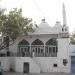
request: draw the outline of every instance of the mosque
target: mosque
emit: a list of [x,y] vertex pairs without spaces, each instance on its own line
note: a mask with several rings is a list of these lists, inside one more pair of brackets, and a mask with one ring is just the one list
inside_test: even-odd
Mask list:
[[2,57],[0,57],[0,60],[2,64],[4,72],[5,71],[9,71],[11,70],[15,72],[33,73],[42,73],[49,72],[47,73],[54,72],[59,72],[70,73],[70,66],[69,49],[69,29],[66,23],[66,15],[65,6],[63,3],[63,24],[62,26],[58,20],[55,25],[53,27],[49,27],[51,26],[44,20],[46,19],[42,19],[41,23],[40,24],[36,29],[34,26],[35,32],[31,33],[30,32],[27,36],[23,35],[19,36],[14,44],[9,47],[9,49],[11,53],[12,56],[6,57],[8,56]]

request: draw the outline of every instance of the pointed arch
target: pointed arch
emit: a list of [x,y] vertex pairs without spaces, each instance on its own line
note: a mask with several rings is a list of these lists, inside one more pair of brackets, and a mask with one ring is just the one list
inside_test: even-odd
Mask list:
[[33,44],[31,45],[44,45],[44,44],[41,40],[37,39],[31,43]]
[[46,45],[57,45],[57,40],[54,38],[50,39],[46,42]]
[[46,56],[57,57],[57,48],[58,50],[57,46],[57,42],[56,38],[51,38],[53,39],[49,39],[46,43],[45,46],[46,44],[45,48],[45,52]]
[[30,55],[30,46],[28,41],[24,39],[23,40],[19,42],[18,47],[18,55],[25,57],[31,56]]
[[24,39],[21,41],[20,41],[18,45],[29,45],[29,42]]

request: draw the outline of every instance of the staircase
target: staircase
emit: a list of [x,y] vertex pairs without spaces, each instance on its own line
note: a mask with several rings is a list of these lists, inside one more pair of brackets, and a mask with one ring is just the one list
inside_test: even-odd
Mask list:
[[35,63],[40,69],[40,73],[44,72],[42,70],[42,65],[41,67],[40,61],[37,60],[36,57],[31,57],[32,59]]

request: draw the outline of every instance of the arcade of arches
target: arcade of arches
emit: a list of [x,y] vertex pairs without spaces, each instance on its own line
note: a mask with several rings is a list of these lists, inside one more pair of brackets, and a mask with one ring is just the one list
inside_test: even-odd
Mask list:
[[49,40],[44,44],[41,40],[37,39],[32,42],[30,46],[29,42],[24,39],[20,42],[19,41],[18,48],[18,55],[24,57],[29,57],[33,56],[38,57],[45,57],[43,56],[48,57],[57,57],[57,50],[58,52],[57,48],[58,50],[57,45],[57,40],[55,39],[51,39]]

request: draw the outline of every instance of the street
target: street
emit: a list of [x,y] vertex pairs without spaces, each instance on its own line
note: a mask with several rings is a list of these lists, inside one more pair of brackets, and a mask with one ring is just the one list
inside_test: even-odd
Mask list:
[[36,73],[30,74],[22,73],[18,73],[8,72],[4,72],[4,74],[2,75],[75,75],[75,73]]

